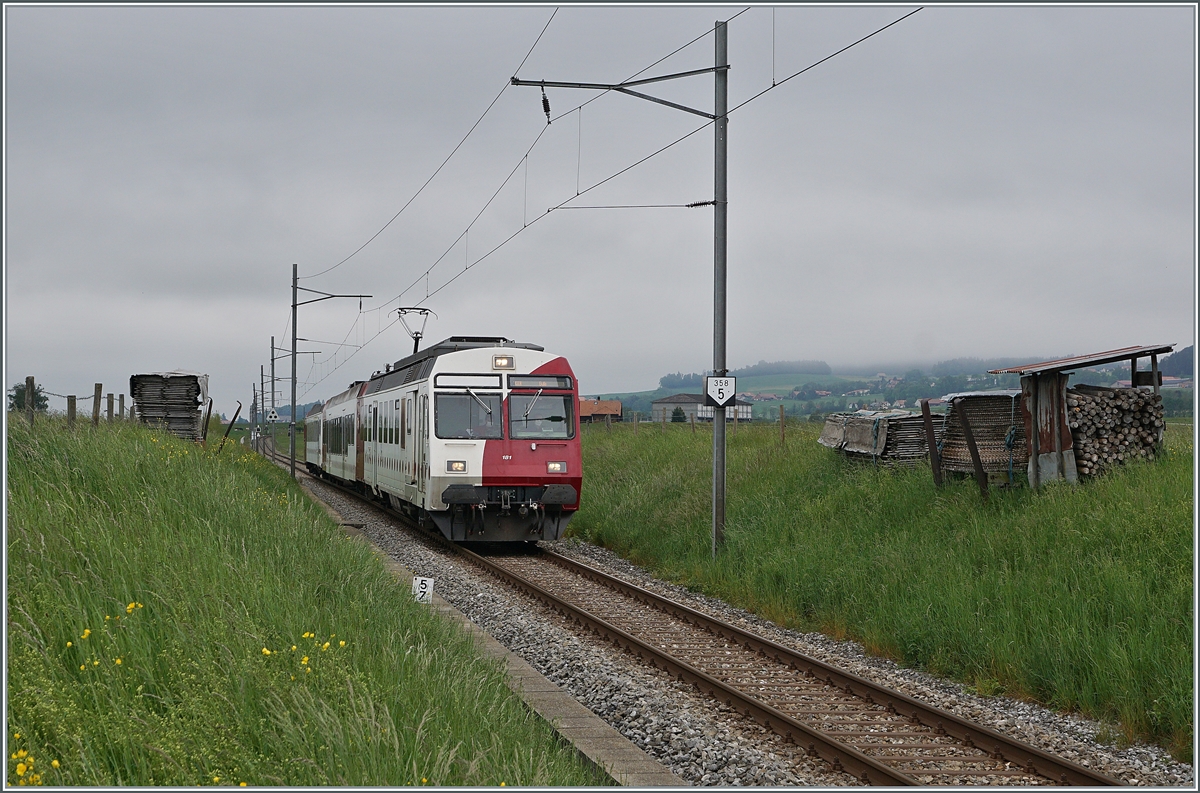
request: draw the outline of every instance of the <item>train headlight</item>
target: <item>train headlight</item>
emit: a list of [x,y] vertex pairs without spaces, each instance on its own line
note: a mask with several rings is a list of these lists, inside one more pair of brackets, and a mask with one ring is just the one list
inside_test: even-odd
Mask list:
[[547,473],[552,474],[563,474],[567,473],[567,465],[565,461],[551,461],[547,463]]
[[493,357],[493,369],[500,369],[509,370],[514,369],[515,364],[513,357],[508,355],[497,355]]
[[467,466],[466,461],[456,460],[451,460],[446,462],[446,471],[449,473],[467,473]]

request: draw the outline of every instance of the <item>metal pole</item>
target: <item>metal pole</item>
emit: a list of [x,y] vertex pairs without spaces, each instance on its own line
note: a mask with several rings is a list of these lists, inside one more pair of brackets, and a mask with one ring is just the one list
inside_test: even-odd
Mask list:
[[262,453],[266,451],[265,439],[264,435],[267,416],[265,406],[265,378],[264,367],[260,364],[260,399],[264,402],[260,412],[259,435],[259,449]]
[[271,399],[271,408],[276,409],[276,392],[275,385],[277,381],[275,367],[275,358],[274,354],[275,350],[275,337],[271,336],[271,350],[270,354],[271,368],[271,380],[272,384]]
[[[727,98],[728,80],[727,65],[727,24],[718,20],[715,24],[715,73],[714,136],[715,140],[714,161],[714,352],[713,375],[727,376],[726,357],[726,329],[727,175]],[[714,558],[724,541],[726,480],[726,441],[725,408],[714,407],[713,460],[713,496],[712,551]]]
[[296,475],[295,471],[296,453],[295,445],[297,366],[297,331],[296,327],[297,309],[298,265],[294,263],[293,268],[292,291],[293,295],[292,308],[291,382],[291,413],[289,421],[290,476],[294,479]]

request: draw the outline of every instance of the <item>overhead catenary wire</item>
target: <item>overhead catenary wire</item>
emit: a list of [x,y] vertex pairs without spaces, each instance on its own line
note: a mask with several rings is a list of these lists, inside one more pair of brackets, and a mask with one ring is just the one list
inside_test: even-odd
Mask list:
[[[484,111],[450,153],[421,186],[397,212],[374,234],[350,254],[335,264],[315,274],[301,277],[300,280],[305,280],[323,275],[335,269],[348,261],[360,252],[384,232],[416,199],[432,181],[463,145],[488,114],[510,85],[507,81],[499,93],[495,96]],[[517,72],[524,65],[546,32],[558,10],[557,6],[518,67]]]
[[[612,174],[554,206],[547,208],[546,212],[526,222],[518,229],[486,252],[475,261],[470,263],[433,290],[429,290],[429,278],[432,271],[474,224],[516,172],[527,159],[549,125],[543,126],[537,137],[517,164],[488,201],[467,227],[444,253],[408,287],[393,299],[373,311],[377,311],[400,299],[410,290],[424,280],[426,285],[426,295],[418,304],[423,303],[438,294],[476,266],[490,257],[526,230],[556,210],[566,208],[568,203],[613,180],[684,141],[713,124],[714,120],[710,120]],[[762,90],[727,111],[728,116],[774,89],[864,42],[876,35],[906,19],[924,8],[919,7],[832,53]],[[364,339],[362,345],[327,374],[315,382],[313,388],[347,362],[372,341],[395,324],[395,319],[369,339]],[[704,33],[628,79],[632,79],[683,49],[701,39],[711,31]],[[600,95],[568,112],[577,112]],[[746,8],[726,21],[730,21],[750,9]],[[712,202],[696,202],[696,205],[711,205]],[[359,324],[356,319],[355,328]]]

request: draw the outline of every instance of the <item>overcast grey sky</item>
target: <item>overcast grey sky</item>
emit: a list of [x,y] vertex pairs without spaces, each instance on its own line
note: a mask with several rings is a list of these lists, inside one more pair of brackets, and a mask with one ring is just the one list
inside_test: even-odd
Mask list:
[[[207,372],[219,412],[249,401],[272,336],[288,346],[291,264],[309,277],[348,257],[404,206],[499,93],[495,106],[441,173],[380,236],[335,270],[300,282],[314,290],[375,295],[367,301],[337,300],[300,308],[300,336],[364,348],[301,343],[324,354],[300,359],[300,402],[326,398],[412,350],[389,308],[424,301],[426,269],[430,292],[460,276],[430,299],[429,341],[452,335],[498,335],[538,343],[569,357],[586,393],[653,388],[666,371],[702,371],[712,363],[712,209],[555,210],[554,206],[702,125],[703,118],[613,93],[546,125],[537,88],[505,87],[555,7],[6,7],[5,11],[5,159],[6,387],[32,373],[52,392],[90,394],[95,381],[119,393],[132,373],[182,367]],[[1195,311],[1195,11],[1193,7],[930,7],[735,111],[729,133],[729,365],[816,357],[835,367],[888,362],[927,365],[949,357],[1085,353],[1136,344],[1192,343]],[[617,83],[709,30],[709,34],[646,73],[652,75],[712,66],[714,23],[748,7],[561,7],[520,71],[523,78]],[[730,107],[918,6],[752,6],[729,24]],[[713,140],[710,127],[567,205],[676,204],[712,199]],[[710,111],[712,76],[655,85],[649,92]],[[554,117],[568,112],[596,92],[549,89]],[[463,274],[464,267],[537,218],[510,242]],[[463,240],[460,236],[510,174],[514,174]]]

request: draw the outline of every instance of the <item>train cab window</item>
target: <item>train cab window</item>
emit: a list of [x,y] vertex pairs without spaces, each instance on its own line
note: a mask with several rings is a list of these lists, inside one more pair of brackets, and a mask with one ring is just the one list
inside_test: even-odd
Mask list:
[[445,439],[497,439],[502,437],[501,395],[470,391],[464,394],[454,393],[435,394],[435,417],[437,437]]
[[568,439],[574,437],[573,400],[570,394],[548,394],[539,392],[535,394],[511,394],[509,400],[510,428],[510,437],[514,439]]

